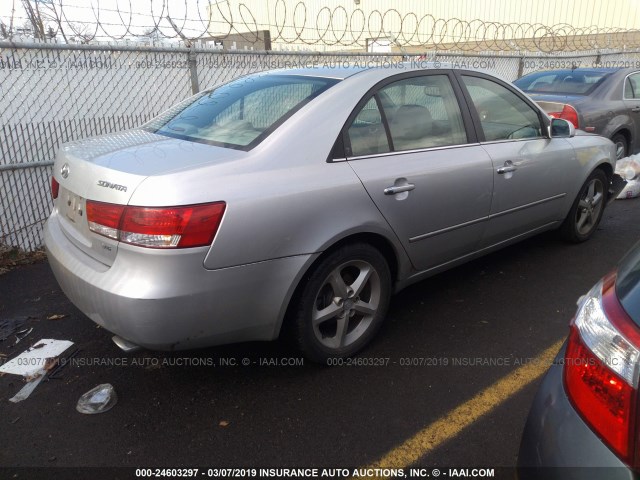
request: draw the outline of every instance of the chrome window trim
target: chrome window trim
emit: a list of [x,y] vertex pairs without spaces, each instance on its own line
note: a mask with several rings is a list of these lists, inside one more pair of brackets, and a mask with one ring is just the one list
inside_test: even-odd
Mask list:
[[507,139],[487,141],[480,142],[480,145],[486,145],[504,143],[520,142],[527,141],[538,140],[542,139],[543,140],[550,140],[550,137],[544,136],[538,136],[536,137],[516,139]]
[[481,144],[477,142],[473,143],[469,143],[450,145],[434,147],[429,147],[421,149],[394,151],[376,154],[365,155],[349,157],[346,157],[345,160],[350,161],[355,160],[359,160],[371,158],[377,158],[385,156],[393,156],[406,154],[419,153],[449,149],[453,149],[474,146],[478,146]]

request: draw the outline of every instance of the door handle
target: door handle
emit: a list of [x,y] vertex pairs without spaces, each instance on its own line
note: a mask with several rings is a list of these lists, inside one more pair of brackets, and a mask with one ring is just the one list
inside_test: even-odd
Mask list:
[[640,107],[635,107],[630,110],[633,112],[640,112]]
[[384,191],[383,191],[385,195],[393,195],[404,192],[407,192],[415,189],[415,185],[413,184],[407,184],[405,185],[395,186],[391,186],[384,189]]
[[507,160],[502,167],[497,168],[497,170],[496,170],[498,174],[503,174],[513,172],[517,170],[517,168],[513,163],[511,160]]
[[513,165],[509,166],[506,166],[498,168],[497,171],[498,174],[503,174],[513,172],[517,170],[518,169],[514,166]]

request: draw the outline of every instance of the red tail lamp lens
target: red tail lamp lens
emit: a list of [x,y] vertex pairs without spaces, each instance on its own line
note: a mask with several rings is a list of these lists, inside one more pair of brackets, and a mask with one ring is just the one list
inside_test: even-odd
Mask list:
[[184,248],[210,245],[215,237],[227,205],[222,202],[185,206],[171,207],[157,207],[123,206],[91,201],[87,201],[87,213],[90,229],[96,233],[127,243],[152,248]]

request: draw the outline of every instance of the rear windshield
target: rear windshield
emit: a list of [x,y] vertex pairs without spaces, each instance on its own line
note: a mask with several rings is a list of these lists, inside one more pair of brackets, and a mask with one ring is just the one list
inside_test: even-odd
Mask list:
[[307,103],[339,81],[334,79],[287,75],[266,75],[244,77],[221,86],[198,94],[173,107],[143,126],[146,131],[186,140],[245,150],[251,149],[263,140],[290,116]]
[[595,70],[561,70],[559,71],[553,71],[541,72],[527,75],[515,81],[514,84],[527,93],[559,94],[580,95],[587,95],[608,76],[612,72]]
[[616,292],[624,309],[639,327],[640,325],[640,241],[627,254],[620,262],[616,282]]

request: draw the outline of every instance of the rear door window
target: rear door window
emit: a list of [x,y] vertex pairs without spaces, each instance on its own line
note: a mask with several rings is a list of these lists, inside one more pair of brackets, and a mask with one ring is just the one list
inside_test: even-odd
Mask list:
[[431,76],[413,77],[393,83],[381,89],[380,94],[382,98],[386,97],[391,101],[382,103],[387,118],[394,150],[399,151],[462,144],[467,142],[467,137],[458,103],[447,75],[429,75]]
[[356,115],[347,131],[349,146],[346,154],[352,157],[398,151],[405,151],[462,144],[467,143],[467,135],[460,108],[448,76],[441,74],[408,77],[383,87],[370,98]]

